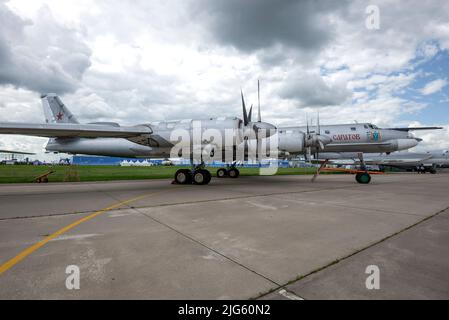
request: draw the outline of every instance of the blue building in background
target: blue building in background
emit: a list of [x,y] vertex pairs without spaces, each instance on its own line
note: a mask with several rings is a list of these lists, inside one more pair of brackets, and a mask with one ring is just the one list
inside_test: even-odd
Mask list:
[[[101,156],[83,156],[75,155],[72,159],[72,164],[77,165],[91,165],[95,166],[104,165],[115,165],[119,166],[123,161],[130,162],[141,162],[146,161],[154,165],[160,165],[167,160],[162,159],[158,159],[140,158],[139,159],[133,158],[115,157]],[[265,162],[261,165],[253,163],[238,164],[238,166],[249,167],[266,167],[270,164],[267,162]],[[189,166],[189,159],[181,159],[176,161],[173,161],[173,165]],[[290,167],[289,161],[285,160],[277,160],[279,167]],[[214,161],[208,165],[214,167],[221,167],[226,166],[220,161]],[[273,160],[269,162],[277,161]]]
[[[127,161],[136,161],[136,158],[125,158],[119,157],[97,156],[79,156],[77,155],[72,157],[72,164],[77,165],[120,165],[121,162],[126,160]],[[139,161],[148,160],[150,163],[150,159],[139,159]],[[162,163],[162,159],[158,161]]]

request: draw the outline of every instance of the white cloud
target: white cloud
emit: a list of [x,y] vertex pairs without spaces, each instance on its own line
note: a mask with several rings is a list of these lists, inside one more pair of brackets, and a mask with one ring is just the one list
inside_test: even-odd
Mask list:
[[446,86],[448,82],[447,81],[446,79],[437,79],[428,83],[420,90],[423,95],[429,95],[438,92],[444,87]]
[[[13,60],[5,60],[0,51],[0,61],[12,62],[16,69],[30,71],[10,74],[0,87],[0,121],[41,121],[42,115],[38,91],[52,88],[49,83],[60,85],[63,101],[81,121],[113,121],[130,124],[177,118],[203,118],[207,116],[241,116],[239,91],[242,87],[249,104],[257,102],[257,79],[261,80],[262,118],[277,124],[304,124],[306,111],[315,115],[317,106],[323,123],[346,123],[354,120],[370,121],[382,126],[393,126],[405,113],[412,119],[419,118],[417,111],[425,112],[426,103],[407,94],[410,86],[420,75],[418,59],[427,61],[449,46],[448,22],[449,1],[424,2],[416,0],[407,5],[395,0],[372,0],[380,7],[381,29],[373,31],[365,28],[365,1],[318,1],[281,5],[275,0],[249,1],[154,1],[84,0],[74,2],[70,0],[13,0],[6,2],[0,1],[11,20],[2,19],[0,47],[12,48],[19,53]],[[4,143],[12,143],[16,137],[1,138]],[[430,88],[417,93],[422,98],[428,91],[437,90]],[[32,148],[42,148],[42,142],[39,138]],[[301,21],[287,18],[292,16],[305,18]],[[449,149],[449,138],[445,142]]]
[[84,73],[89,67],[91,50],[82,39],[83,35],[78,30],[67,27],[56,22],[49,7],[45,5],[38,10],[39,18],[34,21],[17,16],[5,3],[0,2],[0,15],[2,23],[0,30],[0,84],[11,85],[32,90],[38,92],[50,92],[63,93],[73,91],[81,85],[81,80]]

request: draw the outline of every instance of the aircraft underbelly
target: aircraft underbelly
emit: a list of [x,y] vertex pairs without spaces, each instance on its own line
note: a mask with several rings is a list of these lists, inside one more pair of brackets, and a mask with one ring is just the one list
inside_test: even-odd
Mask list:
[[336,144],[332,146],[325,146],[323,152],[359,152],[368,153],[387,152],[394,151],[390,146],[386,145],[371,145],[367,143],[368,144],[362,145],[353,145],[355,146],[347,145],[340,145]]
[[169,156],[170,149],[149,147],[134,143],[126,139],[108,138],[97,138],[95,139],[51,139],[45,148],[49,151],[76,154],[96,155],[103,156],[130,157],[159,157],[157,156],[165,157]]

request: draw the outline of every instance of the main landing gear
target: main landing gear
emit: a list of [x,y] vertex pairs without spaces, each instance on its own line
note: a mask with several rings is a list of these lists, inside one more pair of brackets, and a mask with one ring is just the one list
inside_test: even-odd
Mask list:
[[237,168],[233,167],[229,167],[231,168],[222,168],[218,169],[216,174],[218,178],[227,178],[225,177],[234,178],[238,178],[240,174],[240,172]]
[[210,183],[212,177],[210,172],[201,166],[195,166],[192,170],[188,169],[179,169],[175,174],[174,183],[179,184],[189,184],[202,185],[206,185]]

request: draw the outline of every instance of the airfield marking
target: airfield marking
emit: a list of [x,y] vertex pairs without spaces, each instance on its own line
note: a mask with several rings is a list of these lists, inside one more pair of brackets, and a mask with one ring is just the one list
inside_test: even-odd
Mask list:
[[161,191],[143,195],[126,200],[115,204],[108,207],[95,212],[85,217],[80,219],[61,229],[48,236],[42,240],[24,250],[16,256],[0,266],[0,275],[8,270],[35,251],[43,246],[52,240],[84,222],[96,217],[101,214],[120,207],[123,205],[145,198],[149,196],[163,192],[164,191]]
[[304,300],[304,299],[295,294],[292,293],[284,289],[282,289],[278,291],[278,295],[279,294],[286,298],[290,300]]

